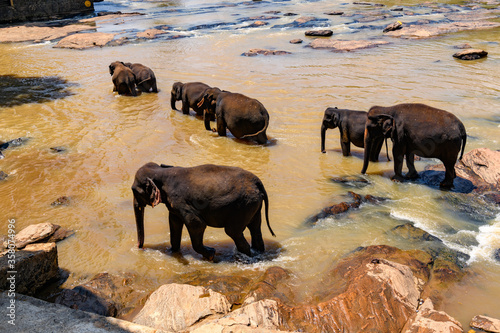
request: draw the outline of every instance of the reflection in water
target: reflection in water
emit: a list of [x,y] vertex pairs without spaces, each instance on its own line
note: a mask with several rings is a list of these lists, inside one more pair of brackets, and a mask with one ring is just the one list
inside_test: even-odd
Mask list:
[[41,103],[57,99],[61,99],[73,95],[73,93],[67,89],[71,86],[77,85],[57,76],[41,77],[21,77],[14,75],[0,75],[0,107],[10,107],[30,103]]

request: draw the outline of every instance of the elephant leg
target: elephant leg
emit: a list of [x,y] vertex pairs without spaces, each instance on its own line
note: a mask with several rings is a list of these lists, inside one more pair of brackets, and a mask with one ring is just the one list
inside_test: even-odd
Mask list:
[[183,99],[182,102],[182,113],[186,115],[189,114],[189,103]]
[[408,172],[405,177],[405,178],[410,179],[415,179],[419,178],[418,172],[416,170],[414,164],[414,159],[415,155],[413,154],[414,153],[408,152],[406,154],[406,163],[409,171]]
[[226,136],[227,134],[227,127],[223,117],[219,116],[216,119],[217,127],[217,131],[219,136]]
[[[226,234],[232,238],[239,252],[243,253],[250,257],[251,255],[250,246],[244,236],[243,231],[241,228],[235,228],[232,226],[228,226],[230,227],[225,227],[225,230]],[[253,241],[253,236],[252,239]]]
[[392,180],[402,182],[404,179],[402,172],[404,158],[404,154],[403,150],[399,147],[393,146],[393,150],[394,170],[395,174],[392,178]]
[[170,236],[171,250],[172,252],[176,252],[180,250],[180,246],[182,234],[183,225],[183,221],[179,218],[173,214],[170,213],[169,216]]
[[456,177],[455,165],[456,157],[452,158],[454,159],[447,159],[446,161],[442,161],[445,167],[445,176],[444,180],[440,183],[440,187],[443,188],[448,189],[453,187],[453,182]]
[[350,141],[341,141],[341,147],[343,156],[350,156]]
[[260,253],[264,253],[265,249],[264,243],[261,230],[261,211],[259,210],[253,218],[250,224],[247,226],[250,232],[251,236],[251,244],[252,242],[251,248],[256,251]]
[[268,140],[267,135],[264,133],[259,133],[256,138],[257,139],[255,139],[258,144],[266,144]]
[[206,227],[205,223],[198,218],[192,215],[186,219],[186,226],[188,230],[191,240],[192,245],[194,250],[208,260],[213,260],[215,253],[215,249],[210,247],[203,246],[203,237]]
[[381,149],[382,149],[384,141],[383,137],[380,141],[374,142],[373,147],[373,148],[371,151],[370,161],[374,162],[378,162]]

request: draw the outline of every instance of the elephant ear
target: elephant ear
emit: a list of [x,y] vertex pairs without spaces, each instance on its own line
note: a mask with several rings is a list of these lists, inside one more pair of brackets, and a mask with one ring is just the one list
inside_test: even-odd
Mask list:
[[393,135],[395,129],[395,125],[394,118],[390,116],[386,116],[381,120],[382,122],[381,127],[382,125],[382,130],[385,138],[389,138],[394,136]]
[[157,205],[161,203],[161,194],[158,188],[151,178],[148,177],[146,180],[146,193],[149,195],[150,199],[150,204],[153,208]]

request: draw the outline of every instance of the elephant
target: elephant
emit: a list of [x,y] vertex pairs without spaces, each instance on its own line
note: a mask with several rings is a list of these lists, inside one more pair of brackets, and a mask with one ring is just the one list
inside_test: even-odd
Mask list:
[[131,69],[135,76],[136,84],[137,88],[143,92],[152,92],[156,93],[158,92],[155,74],[150,68],[139,63],[124,63],[125,66]]
[[216,87],[205,90],[203,98],[197,106],[204,108],[204,116],[205,128],[210,131],[210,115],[215,114],[217,128],[216,130],[220,136],[226,136],[226,128],[238,139],[250,138],[260,144],[266,144],[268,139],[266,133],[269,122],[269,115],[262,103],[255,99],[251,98],[239,93],[234,93],[227,91],[223,91]]
[[[147,205],[154,207],[163,202],[169,210],[170,239],[172,252],[179,252],[183,226],[187,228],[194,250],[208,260],[213,260],[215,253],[214,249],[203,245],[203,235],[207,226],[225,229],[226,234],[232,238],[239,252],[252,256],[251,249],[259,253],[265,252],[261,229],[261,209],[264,201],[267,225],[271,233],[275,237],[274,233],[269,223],[268,211],[269,205],[267,193],[260,179],[252,173],[241,168],[208,164],[191,167],[177,167],[149,162],[138,169],[132,186],[134,211],[136,221],[138,240],[138,247],[142,249],[144,242],[144,210]],[[243,234],[245,228],[249,229],[251,236],[251,248]]]
[[[367,111],[361,111],[333,108],[330,107],[325,110],[321,128],[321,152],[326,153],[325,146],[326,130],[338,127],[340,132],[340,140],[343,156],[350,156],[350,143],[357,147],[364,148],[364,133],[367,116]],[[370,161],[377,162],[383,143],[383,138],[377,144],[370,157]],[[387,145],[387,137],[385,141],[386,145],[387,158],[390,162]]]
[[[369,163],[369,157],[375,144],[380,138],[389,137],[393,143],[394,174],[393,180],[401,181],[405,179],[415,179],[419,177],[414,165],[414,155],[430,158],[436,158],[442,161],[445,167],[445,178],[440,184],[440,188],[447,189],[453,187],[453,181],[456,176],[454,167],[461,149],[460,161],[463,156],[467,138],[465,126],[456,116],[447,111],[418,103],[406,103],[388,107],[374,106],[370,108],[365,126],[364,147],[364,161],[361,173],[365,174]],[[406,163],[409,171],[404,178],[402,174],[403,158],[406,157]]]
[[189,82],[185,83],[179,82],[175,82],[172,87],[171,94],[171,108],[176,111],[176,101],[181,100],[182,102],[182,110],[183,114],[189,114],[189,110],[190,108],[194,110],[198,116],[203,116],[204,112],[203,108],[198,105],[203,98],[205,90],[211,88],[207,84],[200,82]]
[[128,95],[137,96],[136,87],[136,80],[135,76],[133,72],[130,68],[126,67],[123,62],[115,61],[109,65],[109,71],[112,77],[112,81],[114,85],[113,91],[117,92],[121,95]]

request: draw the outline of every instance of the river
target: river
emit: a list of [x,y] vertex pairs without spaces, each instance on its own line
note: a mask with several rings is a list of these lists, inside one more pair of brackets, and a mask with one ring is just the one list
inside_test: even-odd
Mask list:
[[[18,230],[28,225],[47,221],[75,230],[76,234],[58,245],[59,265],[72,273],[64,286],[71,287],[99,272],[131,272],[160,282],[181,273],[203,270],[223,274],[262,270],[277,264],[296,273],[298,293],[307,301],[310,281],[315,281],[336,260],[360,246],[387,244],[407,250],[421,245],[396,238],[387,231],[407,221],[442,239],[447,246],[471,256],[465,264],[473,275],[452,287],[443,308],[466,327],[476,313],[500,318],[500,263],[493,258],[494,251],[500,247],[500,214],[492,208],[484,216],[461,211],[442,198],[455,195],[417,183],[395,183],[390,180],[393,166],[382,153],[381,162],[370,164],[366,178],[371,185],[357,188],[330,182],[333,176],[360,176],[363,150],[352,146],[353,157],[341,156],[338,129],[327,131],[326,154],[320,152],[320,125],[326,106],[366,111],[372,105],[386,106],[406,102],[420,102],[450,111],[464,122],[468,135],[466,152],[479,147],[498,149],[500,136],[500,30],[467,31],[421,40],[393,39],[389,45],[354,52],[338,53],[305,47],[312,39],[303,35],[306,28],[280,27],[298,18],[283,13],[292,13],[324,19],[321,24],[333,30],[337,39],[367,39],[381,36],[381,28],[364,28],[367,24],[382,27],[397,20],[417,20],[412,16],[403,14],[374,23],[364,23],[349,16],[328,16],[323,13],[336,9],[349,13],[387,11],[397,4],[425,19],[440,20],[446,15],[411,3],[391,2],[382,7],[323,0],[315,1],[296,0],[205,4],[201,1],[106,1],[95,4],[96,11],[140,12],[148,15],[124,19],[120,25],[102,25],[97,31],[121,33],[131,37],[138,31],[160,26],[186,38],[144,40],[114,47],[95,48],[82,51],[53,48],[55,42],[0,44],[0,75],[53,78],[36,85],[46,100],[25,96],[28,102],[0,106],[0,141],[29,136],[27,144],[3,152],[0,169],[10,176],[0,184],[0,233],[7,234],[7,219],[15,219]],[[217,249],[217,263],[207,262],[192,250],[186,229],[183,234],[182,260],[169,254],[168,210],[163,206],[146,209],[145,250],[138,250],[130,186],[137,168],[150,161],[180,166],[193,166],[208,163],[243,167],[261,177],[270,198],[270,223],[278,237],[273,238],[263,224],[263,234],[268,252],[263,260],[246,260],[234,255],[234,245],[221,229],[207,228],[204,243]],[[261,100],[271,115],[268,133],[271,143],[265,146],[247,144],[206,131],[201,120],[170,109],[170,88],[175,81],[199,81]],[[115,95],[107,66],[115,60],[144,63],[155,71],[160,92],[133,97]],[[379,205],[365,205],[340,217],[321,220],[313,227],[305,225],[307,218],[331,204],[350,200],[346,195],[348,191],[391,198]],[[490,52],[487,58],[469,62],[453,59],[454,46],[465,43]],[[245,57],[240,54],[254,48],[285,50],[289,55]],[[252,21],[239,18],[277,16],[263,27],[245,28]],[[50,204],[60,196],[69,196],[71,205],[54,207]],[[416,162],[418,172],[437,161],[425,160]],[[10,85],[21,101],[23,89]],[[303,38],[304,44],[289,44],[293,38]],[[64,147],[67,152],[55,153],[50,147]],[[451,3],[439,7],[463,10]]]

